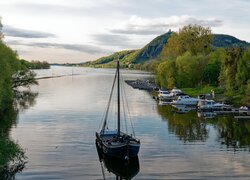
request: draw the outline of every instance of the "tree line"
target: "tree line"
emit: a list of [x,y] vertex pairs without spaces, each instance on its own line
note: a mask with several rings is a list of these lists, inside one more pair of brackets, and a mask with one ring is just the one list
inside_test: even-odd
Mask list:
[[30,62],[23,59],[21,59],[20,62],[21,64],[29,69],[48,69],[50,68],[50,64],[46,61],[43,61],[33,60]]
[[[35,73],[29,70],[29,67],[20,60],[18,56],[17,52],[14,51],[3,42],[2,26],[0,18],[0,179],[14,179],[16,173],[20,171],[24,168],[26,162],[25,159],[26,158],[23,149],[16,143],[9,138],[9,131],[12,126],[16,123],[16,119],[18,114],[18,109],[15,108],[13,104],[16,103],[17,97],[18,95],[19,99],[23,97],[27,98],[27,95],[25,93],[22,97],[19,92],[17,87],[24,86],[28,87],[33,84],[37,84],[37,81],[35,79]],[[20,101],[20,105],[25,105],[24,101]]]
[[213,86],[222,88],[229,99],[235,98],[239,100],[244,104],[250,106],[250,48],[237,46],[226,48],[216,48],[212,47],[212,37],[210,28],[197,25],[189,25],[184,27],[177,32],[173,32],[171,36],[163,49],[159,59],[148,64],[143,67],[155,71],[157,83],[162,87],[170,89],[174,87],[185,88],[194,88],[208,86]]
[[33,84],[37,84],[37,82],[35,79],[35,73],[29,70],[27,66],[21,62],[16,51],[14,51],[3,42],[2,25],[0,20],[0,118],[4,113],[5,109],[10,105],[11,105],[14,97],[14,93],[16,89],[20,86],[29,86]]

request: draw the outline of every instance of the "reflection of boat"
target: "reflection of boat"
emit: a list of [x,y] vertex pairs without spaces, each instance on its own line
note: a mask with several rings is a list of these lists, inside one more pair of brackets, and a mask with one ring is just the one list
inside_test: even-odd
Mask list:
[[196,109],[196,107],[194,106],[178,105],[172,105],[175,109],[176,107],[176,112],[179,113],[187,113],[188,112]]
[[198,103],[198,109],[203,110],[230,110],[231,108],[232,107],[223,103],[218,103],[213,100],[201,99],[200,99]]
[[[96,145],[100,163],[103,163],[107,170],[115,175],[117,179],[131,179],[138,174],[139,170],[139,161],[138,156],[136,156],[132,158],[129,159],[129,161],[123,160],[125,159],[111,157],[107,156],[100,150],[98,145]],[[102,169],[103,175],[105,180],[105,177],[104,170]],[[103,168],[103,166],[101,167]]]
[[158,104],[161,106],[168,105],[172,104],[171,103],[170,101],[164,101],[160,100]]
[[200,99],[189,97],[191,96],[185,95],[181,95],[179,96],[178,96],[177,100],[173,100],[172,103],[174,105],[185,105],[196,106],[199,100]]
[[198,117],[201,118],[209,119],[210,118],[215,118],[217,114],[218,113],[212,112],[210,112],[198,111],[197,114]]
[[[100,132],[96,132],[96,140],[97,144],[101,150],[102,150],[105,155],[115,157],[121,158],[125,158],[137,156],[140,146],[140,141],[134,137],[131,133],[131,135],[120,131],[121,124],[121,120],[120,99],[120,78],[119,65],[119,61],[117,61],[117,68],[115,76],[112,87],[108,105],[107,109],[102,126],[102,128]],[[109,130],[108,127],[108,118],[111,100],[112,98],[114,87],[117,80],[117,129],[113,130]]]

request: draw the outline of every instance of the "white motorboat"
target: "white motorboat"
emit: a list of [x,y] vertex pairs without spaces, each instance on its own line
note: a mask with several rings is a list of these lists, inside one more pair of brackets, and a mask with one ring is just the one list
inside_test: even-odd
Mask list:
[[174,105],[184,105],[191,106],[195,106],[197,105],[199,100],[198,98],[194,98],[187,95],[182,95],[178,96],[177,100],[173,100],[172,103]]
[[201,99],[200,99],[198,103],[198,109],[203,110],[220,110],[229,109],[232,107],[223,103],[218,103],[213,100]]
[[174,88],[174,89],[171,90],[170,93],[166,93],[163,95],[161,95],[161,99],[159,96],[159,99],[163,101],[168,101],[175,100],[179,97],[178,96],[182,95],[186,95],[179,89]]
[[159,100],[165,100],[165,97],[169,97],[167,96],[171,93],[167,90],[161,89],[160,88],[158,96]]

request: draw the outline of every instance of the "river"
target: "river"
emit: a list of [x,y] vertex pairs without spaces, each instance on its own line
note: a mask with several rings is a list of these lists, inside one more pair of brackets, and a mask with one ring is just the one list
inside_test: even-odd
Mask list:
[[[19,111],[17,122],[11,129],[10,134],[11,138],[19,144],[25,151],[28,161],[24,170],[16,175],[16,179],[24,180],[57,179],[70,179],[74,180],[93,179],[115,179],[115,175],[107,170],[104,164],[100,163],[95,144],[95,133],[101,121],[108,99],[115,71],[111,69],[102,69],[59,67],[52,67],[52,69],[36,71],[39,77],[52,76],[62,76],[48,79],[39,79],[39,86],[35,86],[30,89],[39,94],[30,107]],[[239,179],[250,179],[250,123],[236,121],[230,117],[208,118],[197,117],[197,112],[193,111],[186,114],[175,113],[171,107],[158,105],[148,92],[134,89],[126,84],[125,85],[127,96],[134,128],[136,135],[141,141],[141,148],[139,154],[139,171],[135,175],[133,179]],[[149,74],[137,71],[121,70],[125,79],[149,78]]]

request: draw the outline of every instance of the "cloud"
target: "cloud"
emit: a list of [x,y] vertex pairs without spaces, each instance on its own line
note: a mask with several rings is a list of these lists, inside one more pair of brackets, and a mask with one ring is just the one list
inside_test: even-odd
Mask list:
[[110,51],[99,47],[90,45],[76,44],[67,44],[55,43],[51,43],[43,42],[45,43],[39,42],[27,43],[22,41],[12,40],[8,41],[5,42],[9,45],[18,46],[16,45],[27,46],[43,48],[50,48],[63,49],[77,51],[86,53],[91,54],[98,54],[109,53]]
[[136,16],[132,16],[128,21],[122,24],[117,28],[110,29],[111,34],[112,33],[121,34],[126,34],[147,35],[155,35],[167,32],[169,29],[174,28],[181,27],[190,24],[196,24],[204,26],[215,27],[223,26],[222,25],[222,21],[217,19],[212,18],[206,19],[198,19],[194,17],[186,15],[182,15],[184,16],[172,16],[163,18],[147,19]]
[[98,44],[108,46],[114,46],[122,48],[126,48],[130,47],[128,48],[136,47],[131,41],[131,39],[130,39],[124,35],[108,34],[96,34],[92,35],[93,38]]
[[12,27],[13,26],[4,25],[3,28],[3,34],[6,36],[14,37],[29,38],[44,38],[57,37],[54,34],[50,33],[43,32],[30,30],[23,29]]

